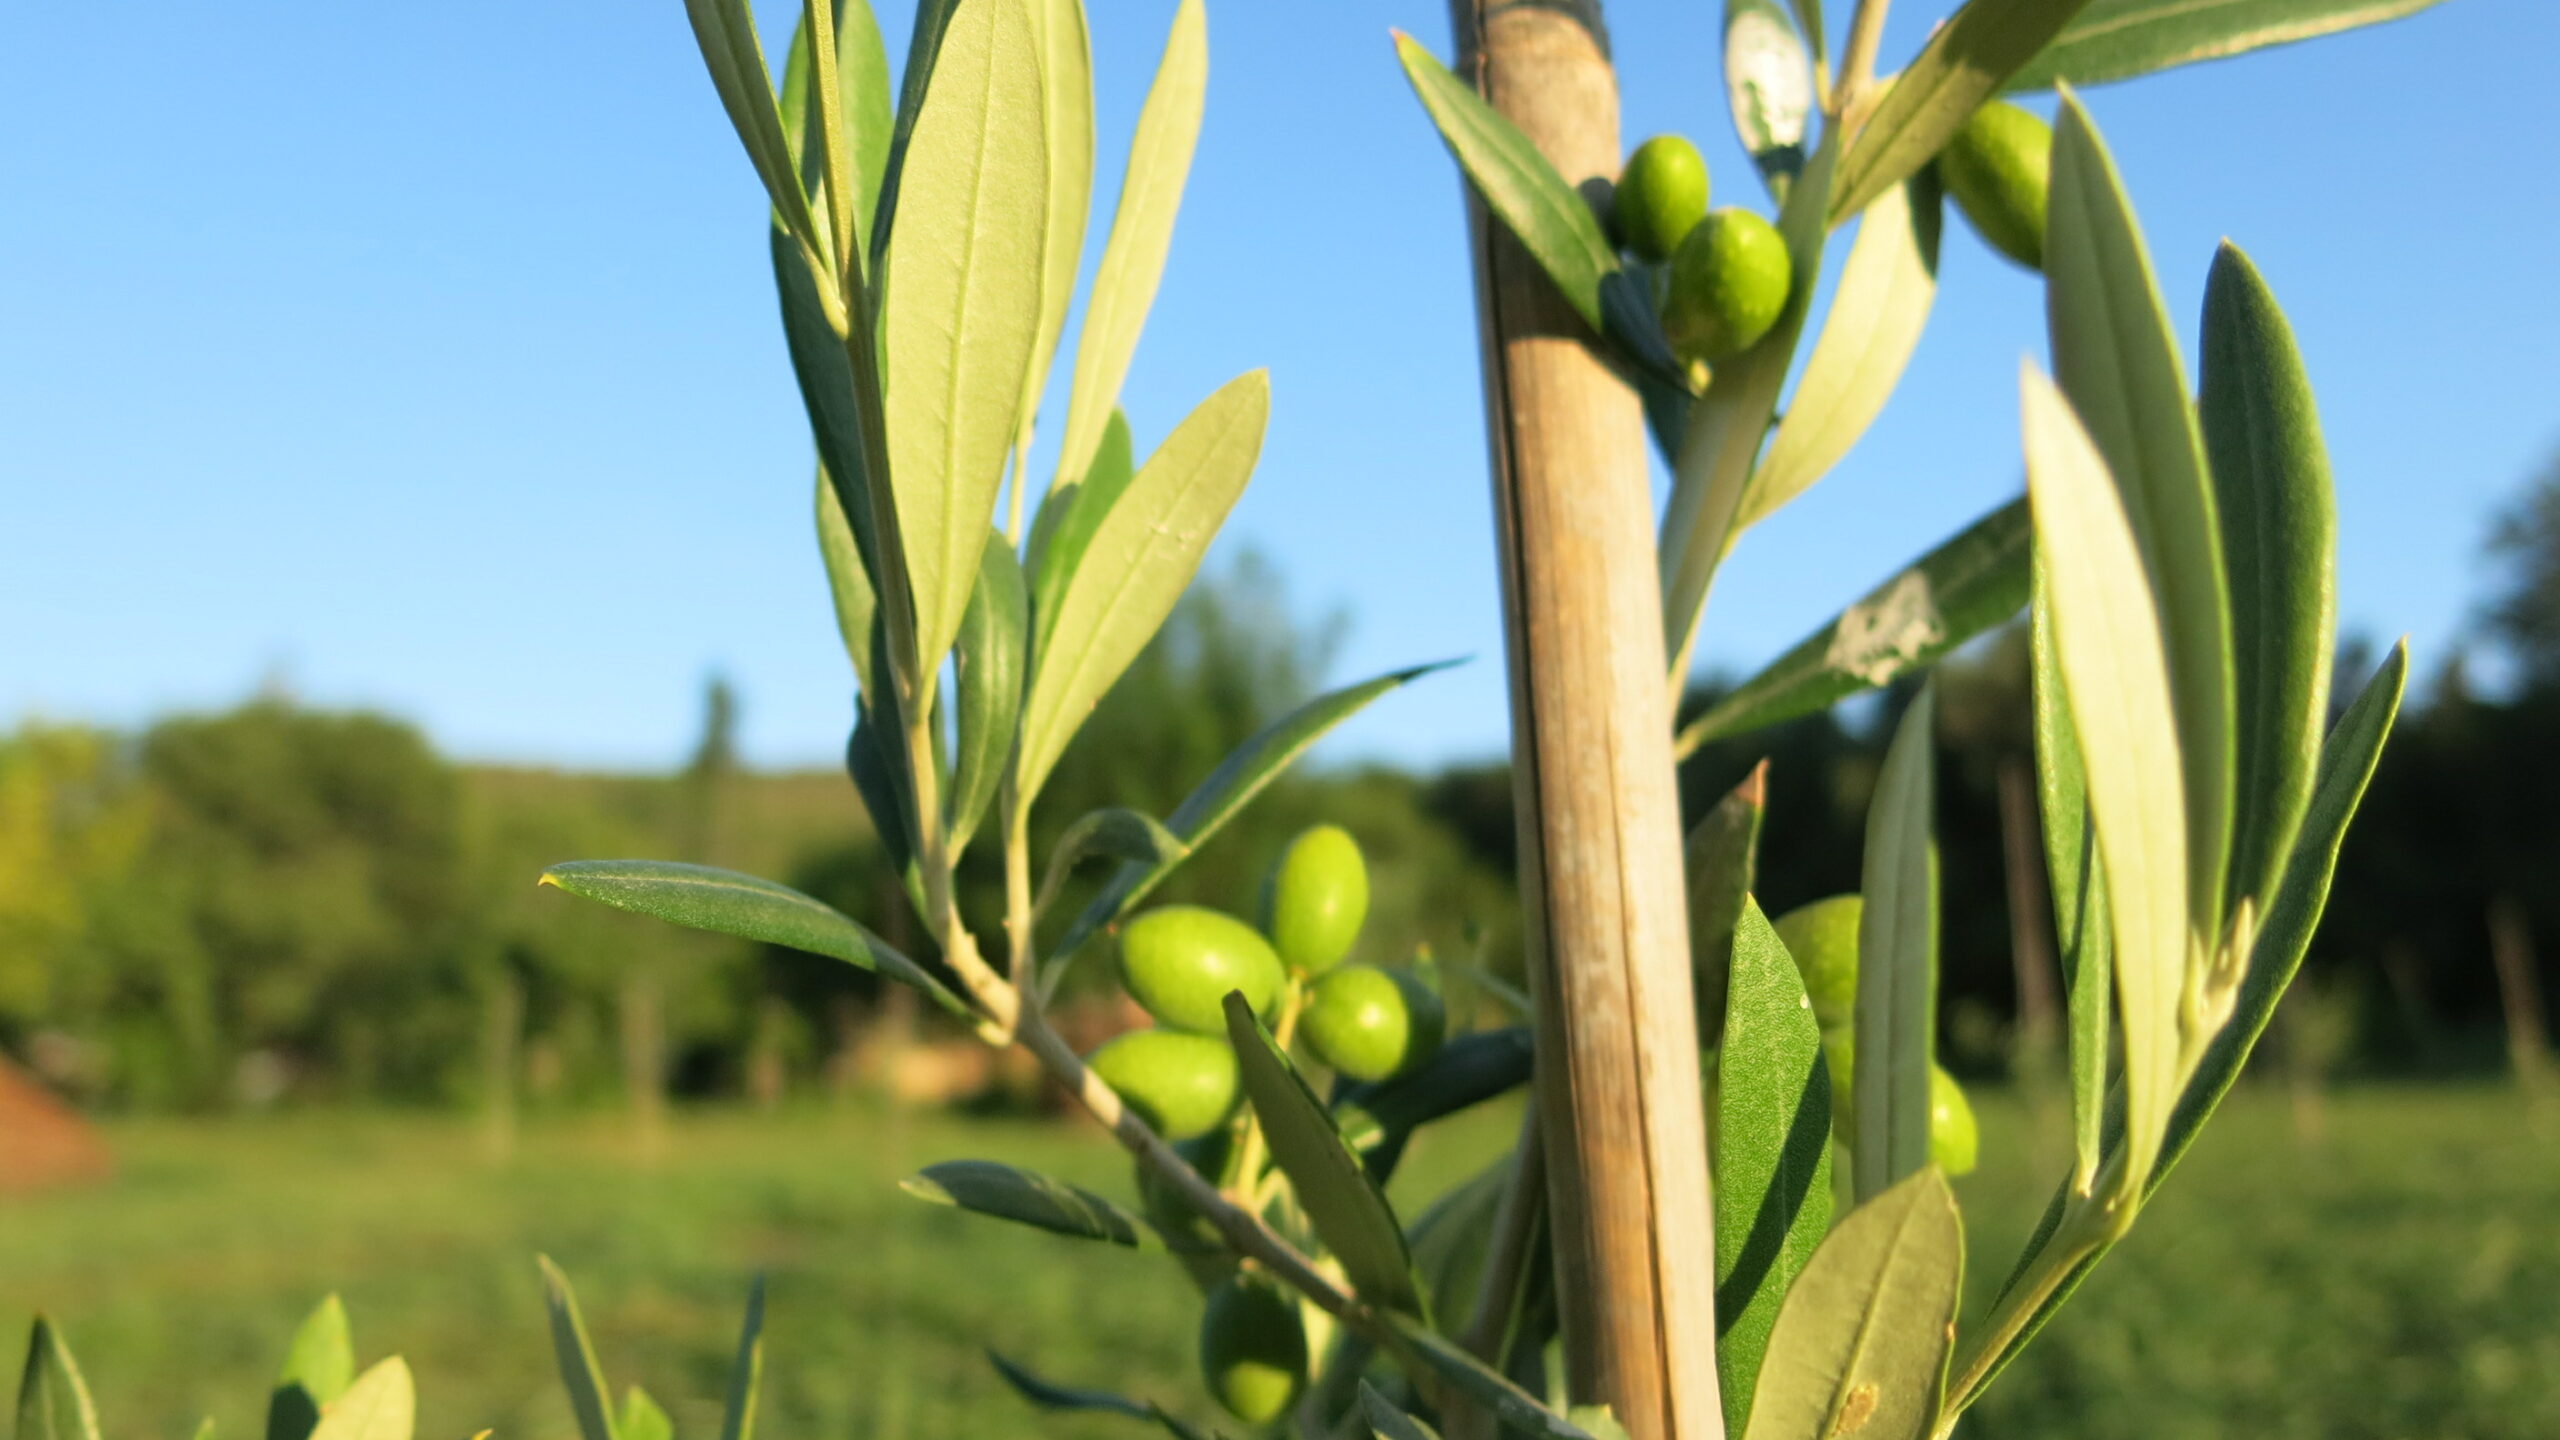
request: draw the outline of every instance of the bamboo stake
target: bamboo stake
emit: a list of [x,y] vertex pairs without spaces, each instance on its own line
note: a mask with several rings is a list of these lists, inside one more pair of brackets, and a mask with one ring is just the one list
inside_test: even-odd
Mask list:
[[[1514,757],[1532,986],[1538,1009],[1538,1090],[1569,1388],[1577,1402],[1609,1404],[1634,1440],[1714,1440],[1724,1434],[1715,1368],[1711,1214],[1668,697],[1660,679],[1664,647],[1640,402],[1595,356],[1583,325],[1512,237],[1469,195],[1470,236],[1476,274],[1513,705]],[[1596,4],[1452,0],[1461,71],[1573,181],[1615,175],[1620,159],[1616,85]]]

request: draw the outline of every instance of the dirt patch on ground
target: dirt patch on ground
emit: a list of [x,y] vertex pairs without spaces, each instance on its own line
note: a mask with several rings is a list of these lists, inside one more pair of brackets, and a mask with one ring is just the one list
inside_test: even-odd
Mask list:
[[81,1116],[9,1062],[0,1057],[0,1193],[19,1193],[104,1178],[111,1171],[111,1157],[98,1134]]

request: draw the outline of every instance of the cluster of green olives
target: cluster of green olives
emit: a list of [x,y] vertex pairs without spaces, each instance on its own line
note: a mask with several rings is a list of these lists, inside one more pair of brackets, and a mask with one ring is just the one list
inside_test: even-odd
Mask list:
[[[1810,902],[1777,919],[1773,927],[1799,967],[1819,1027],[1832,1088],[1834,1134],[1845,1144],[1853,1135],[1854,1010],[1857,988],[1861,896],[1846,894]],[[1933,1060],[1931,1074],[1930,1152],[1932,1161],[1950,1177],[1973,1170],[1978,1157],[1978,1128],[1972,1108],[1959,1083]]]
[[[1376,1082],[1402,1075],[1433,1058],[1446,1037],[1445,1005],[1437,990],[1412,968],[1395,969],[1349,960],[1369,910],[1369,876],[1357,841],[1339,826],[1319,825],[1300,834],[1287,846],[1264,887],[1260,927],[1208,906],[1165,904],[1139,915],[1120,932],[1120,977],[1127,992],[1156,1023],[1106,1042],[1087,1059],[1091,1068],[1198,1170],[1250,1199],[1261,1177],[1237,1172],[1239,1068],[1227,1036],[1224,997],[1238,992],[1285,1043],[1301,1041],[1314,1060],[1348,1080]],[[1309,1347],[1299,1299],[1251,1271],[1205,1261],[1192,1270],[1206,1291],[1199,1339],[1200,1361],[1211,1392],[1232,1415],[1248,1424],[1265,1425],[1286,1413],[1305,1385]],[[1137,1181],[1149,1215],[1172,1233],[1197,1233],[1205,1223],[1142,1164]]]
[[1616,187],[1612,209],[1618,241],[1637,258],[1663,267],[1659,313],[1665,337],[1683,360],[1711,365],[1749,349],[1769,331],[1786,305],[1793,285],[1792,261],[1784,239],[1766,218],[1737,206],[1710,210],[1708,168],[1694,144],[1679,135],[1658,135],[1647,140],[1630,155]]

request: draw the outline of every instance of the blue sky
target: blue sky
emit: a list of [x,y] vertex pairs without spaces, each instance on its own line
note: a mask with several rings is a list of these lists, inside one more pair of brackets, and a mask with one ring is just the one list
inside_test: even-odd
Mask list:
[[[841,748],[849,686],[808,528],[808,447],[769,296],[759,193],[696,61],[678,0],[448,0],[428,6],[132,1],[0,8],[0,724],[30,715],[120,723],[235,700],[275,676],[312,701],[391,709],[469,757],[637,767],[672,763],[695,729],[702,677],[721,669],[743,689],[746,750],[759,763],[824,763]],[[2560,440],[2551,150],[2560,104],[2537,59],[2560,51],[2560,8],[2542,0],[2453,0],[2403,24],[2093,91],[2089,98],[2143,214],[2174,315],[2193,317],[2214,243],[2226,233],[2249,249],[2288,306],[2319,390],[2341,493],[2343,621],[2440,660],[2479,594],[2483,518]],[[1400,23],[1447,53],[1444,6],[1211,0],[1210,107],[1173,259],[1125,397],[1143,448],[1230,375],[1271,366],[1276,410],[1260,474],[1221,542],[1275,558],[1302,613],[1352,616],[1335,679],[1453,653],[1478,656],[1356,720],[1328,753],[1427,762],[1498,753],[1507,730],[1471,302],[1454,171],[1402,83],[1386,33]],[[2016,489],[2016,357],[2043,349],[2036,286],[1951,225],[1938,310],[1901,394],[1847,464],[1747,540],[1719,582],[1704,657],[1738,669],[1776,652],[1901,561]],[[1724,119],[1711,3],[1613,4],[1630,138],[1677,128],[1706,149],[1721,202],[1766,205]],[[1173,0],[1094,3],[1103,147],[1094,250]],[[1918,47],[1938,7],[1903,0],[1885,46],[1892,64]],[[908,6],[883,6],[894,62]]]

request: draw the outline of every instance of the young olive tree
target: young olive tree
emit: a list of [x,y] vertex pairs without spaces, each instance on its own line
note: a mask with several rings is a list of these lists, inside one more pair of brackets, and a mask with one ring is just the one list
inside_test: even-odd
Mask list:
[[[1085,244],[1096,132],[1082,0],[923,0],[896,87],[865,0],[806,4],[777,88],[744,0],[686,0],[710,75],[766,191],[781,321],[816,445],[815,525],[860,703],[846,759],[932,948],[910,957],[859,920],[770,881],[689,864],[603,860],[555,866],[544,882],[615,907],[843,960],[915,988],[993,1045],[1025,1047],[1136,1159],[1136,1208],[995,1160],[937,1164],[907,1184],[917,1196],[1086,1242],[1167,1253],[1203,1294],[1202,1361],[1211,1393],[1244,1426],[1411,1440],[1439,1425],[1549,1437],[1941,1438],[2131,1226],[2233,1082],[2297,968],[2403,688],[2399,651],[2328,728],[2334,613],[2330,478],[2303,364],[2268,287],[2236,247],[2213,257],[2194,388],[2130,204],[2079,86],[2414,12],[2428,0],[1969,0],[1894,77],[1876,78],[1884,0],[1858,0],[1836,63],[1816,0],[1726,0],[1723,63],[1735,123],[1775,209],[1710,208],[1704,162],[1676,136],[1647,141],[1618,176],[1614,86],[1593,5],[1458,7],[1464,77],[1400,36],[1402,65],[1476,196],[1498,484],[1533,894],[1547,927],[1512,1025],[1445,1007],[1435,967],[1353,961],[1368,891],[1357,839],[1321,826],[1288,847],[1254,916],[1144,904],[1152,891],[1333,724],[1431,667],[1395,672],[1319,698],[1255,735],[1165,816],[1108,808],[1077,818],[1035,864],[1029,814],[1080,722],[1166,619],[1255,466],[1268,400],[1259,372],[1220,387],[1141,456],[1117,397],[1160,276],[1202,111],[1208,42],[1201,0],[1182,0],[1137,128],[1069,374],[1057,471],[1039,485],[1028,464]],[[1756,776],[1686,828],[1659,811],[1674,757],[1911,675],[2024,609],[2031,615],[2037,783],[2068,1009],[2074,1160],[1984,1320],[1957,1334],[1963,1228],[1945,1176],[1972,1164],[1971,1116],[1932,1056],[1937,962],[1930,692],[1905,710],[1875,788],[1858,891],[1771,922],[1750,897],[1764,788]],[[1722,557],[1845,456],[1891,395],[1928,318],[1948,196],[1985,240],[2043,283],[2050,357],[2020,374],[2026,493],[1927,551],[1676,732],[1669,711]],[[334,1304],[306,1325],[278,1388],[278,1440],[409,1440],[410,1385],[396,1359],[358,1377]],[[1517,1149],[1408,1219],[1383,1190],[1417,1129],[1532,1081],[1542,1093]],[[546,1261],[554,1335],[584,1440],[666,1440],[665,1414],[640,1391],[613,1407],[566,1282]],[[1066,967],[1106,944],[1154,1025],[1080,1057],[1047,1014]],[[95,1414],[61,1337],[39,1321],[22,1388],[20,1434],[96,1436]],[[1027,1397],[1197,1433],[1156,1401],[1056,1384],[998,1360]],[[751,1302],[723,1435],[749,1440],[762,1355],[761,1301]],[[973,842],[1002,854],[1002,915],[963,914],[954,869]],[[1637,516],[1635,609],[1616,558],[1559,530]],[[1674,475],[1656,540],[1642,504],[1644,429]],[[1619,899],[1573,888],[1590,851],[1625,848]],[[1557,487],[1581,462],[1604,508],[1576,511]],[[2058,89],[2056,127],[1998,97]],[[1833,250],[1844,252],[1826,315],[1812,304]]]

